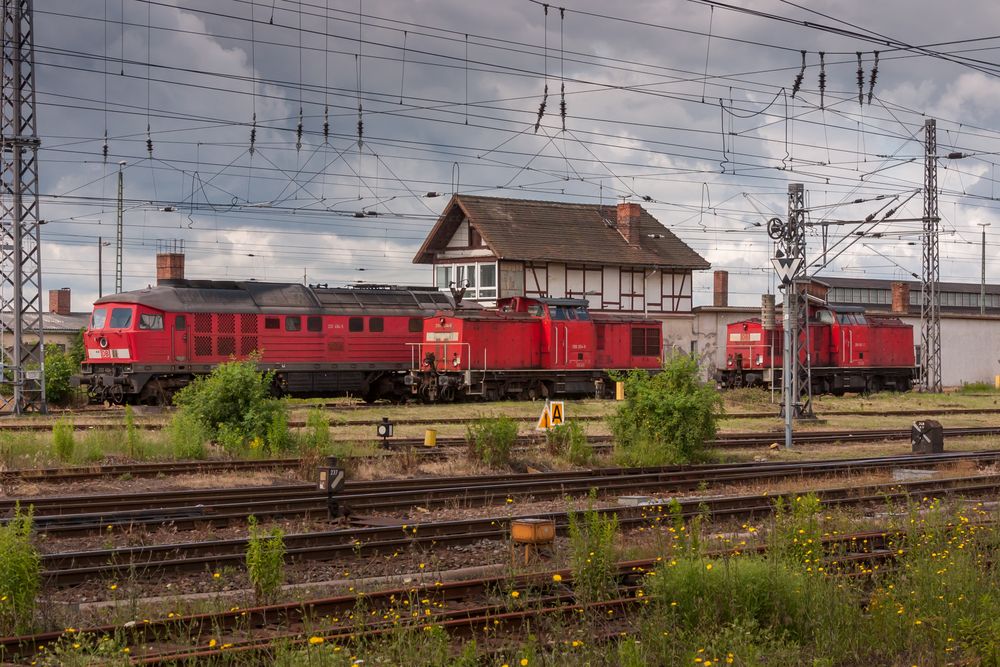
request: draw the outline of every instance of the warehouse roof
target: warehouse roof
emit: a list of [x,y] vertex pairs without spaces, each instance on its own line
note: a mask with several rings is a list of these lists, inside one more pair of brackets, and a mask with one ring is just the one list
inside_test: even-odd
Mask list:
[[617,227],[617,210],[615,205],[583,204],[476,196],[459,194],[453,196],[414,259],[414,263],[433,263],[437,252],[443,251],[463,220],[467,219],[497,258],[524,261],[552,261],[578,264],[616,265],[684,269],[708,269],[710,264],[646,211],[640,208],[638,243],[630,245]]

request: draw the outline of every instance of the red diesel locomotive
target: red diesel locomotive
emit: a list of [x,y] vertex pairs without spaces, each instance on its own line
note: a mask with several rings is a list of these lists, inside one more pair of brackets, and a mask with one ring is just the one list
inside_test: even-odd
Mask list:
[[[804,330],[800,334],[804,362],[807,340],[813,392],[841,395],[846,391],[877,392],[886,389],[909,391],[919,374],[915,362],[913,328],[896,317],[865,315],[862,307],[809,304],[808,337]],[[716,379],[722,387],[756,386],[769,387],[774,383],[780,383],[783,360],[783,328],[779,322],[774,329],[765,329],[760,319],[755,318],[728,325],[726,344],[726,367],[717,372]]]
[[606,395],[611,389],[607,370],[659,369],[661,365],[662,331],[660,321],[633,317],[589,313],[587,300],[516,297],[500,300],[496,310],[442,312],[424,321],[423,341],[412,345],[413,367],[406,379],[412,395],[428,402],[458,400],[469,396],[490,400],[521,397],[530,399],[563,395]]
[[411,363],[407,343],[420,343],[425,317],[455,304],[450,295],[428,288],[330,288],[281,283],[176,280],[150,288],[98,298],[84,340],[86,355],[78,382],[87,386],[93,402],[167,404],[174,392],[222,362],[258,354],[260,368],[276,371],[274,393],[301,396],[318,396],[351,393],[369,400],[404,397],[407,392],[402,380]]

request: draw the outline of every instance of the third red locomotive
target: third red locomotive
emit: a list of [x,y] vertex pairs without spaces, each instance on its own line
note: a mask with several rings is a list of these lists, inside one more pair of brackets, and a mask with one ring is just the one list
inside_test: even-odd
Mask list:
[[[865,315],[863,308],[851,306],[809,304],[808,330],[800,333],[803,363],[808,349],[813,392],[841,395],[846,391],[877,392],[886,389],[905,391],[911,389],[919,373],[915,363],[913,328],[896,317]],[[761,320],[755,318],[728,325],[726,341],[726,367],[717,372],[717,381],[724,387],[756,386],[767,387],[780,382],[783,359],[783,328],[779,321],[774,328],[764,328]]]

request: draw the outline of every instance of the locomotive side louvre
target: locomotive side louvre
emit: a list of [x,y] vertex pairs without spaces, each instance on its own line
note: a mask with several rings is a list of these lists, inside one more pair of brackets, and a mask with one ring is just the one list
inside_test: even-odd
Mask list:
[[84,337],[87,356],[78,381],[89,386],[94,400],[164,403],[172,392],[227,360],[259,354],[261,368],[278,372],[275,390],[300,396],[352,392],[370,399],[404,392],[401,373],[411,366],[406,343],[420,340],[423,317],[453,302],[446,294],[430,289],[403,289],[309,288],[298,284],[212,281],[175,281],[167,285],[105,297],[96,301],[91,323]]

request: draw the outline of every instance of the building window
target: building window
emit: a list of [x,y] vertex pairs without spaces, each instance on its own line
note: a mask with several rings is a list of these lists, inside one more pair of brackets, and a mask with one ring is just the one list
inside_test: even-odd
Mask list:
[[435,267],[435,284],[439,290],[447,290],[453,287],[457,289],[466,288],[464,298],[472,300],[492,300],[497,298],[497,265],[494,261],[489,263],[460,264],[452,265],[439,265]]
[[348,328],[349,332],[360,332],[364,330],[363,318],[359,317],[349,317]]
[[483,264],[479,265],[479,293],[478,298],[483,299],[493,299],[497,297],[497,269],[496,264]]
[[381,317],[373,317],[369,319],[369,332],[384,332],[384,319]]
[[479,232],[470,224],[469,227],[469,247],[474,248],[480,247],[483,245],[482,238]]
[[307,318],[307,330],[311,332],[318,332],[322,331],[322,318],[319,316],[311,316]]

